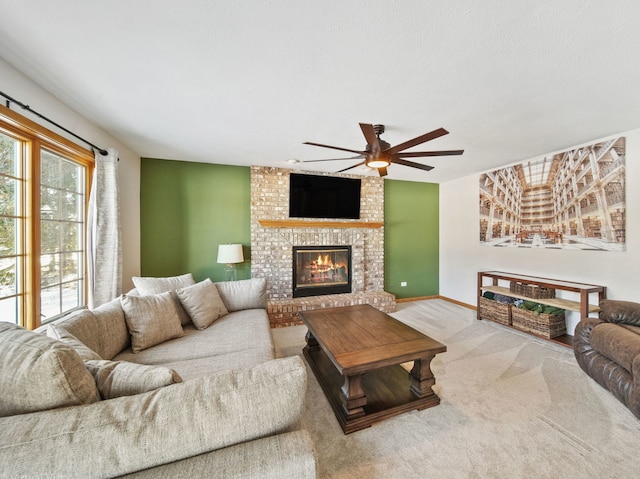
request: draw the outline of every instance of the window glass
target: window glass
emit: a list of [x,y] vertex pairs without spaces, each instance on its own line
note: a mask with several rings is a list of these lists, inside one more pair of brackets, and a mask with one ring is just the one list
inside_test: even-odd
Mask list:
[[19,311],[19,305],[18,296],[20,292],[18,285],[21,274],[21,256],[20,237],[22,221],[19,215],[22,186],[20,162],[20,142],[0,132],[0,320],[18,323]]
[[84,305],[84,236],[85,226],[84,222],[85,194],[85,169],[80,165],[44,148],[41,152],[41,282],[42,289],[41,306],[42,321],[46,321],[62,313]]

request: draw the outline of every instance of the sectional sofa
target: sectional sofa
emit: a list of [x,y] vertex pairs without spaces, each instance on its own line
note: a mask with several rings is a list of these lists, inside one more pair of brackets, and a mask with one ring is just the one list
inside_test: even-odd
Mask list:
[[0,321],[0,475],[11,477],[122,477],[149,478],[182,477],[303,479],[316,477],[316,460],[310,437],[300,426],[306,388],[306,369],[299,356],[276,359],[265,308],[265,279],[253,279],[227,283],[195,282],[190,274],[169,278],[133,278],[137,289],[91,311],[85,310],[35,332]]

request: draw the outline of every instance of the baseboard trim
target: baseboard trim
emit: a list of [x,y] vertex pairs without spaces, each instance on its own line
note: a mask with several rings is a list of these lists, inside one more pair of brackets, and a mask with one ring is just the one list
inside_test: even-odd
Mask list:
[[438,298],[452,303],[461,306],[475,311],[477,310],[477,306],[476,306],[456,300],[443,296],[438,296]]
[[439,298],[438,294],[433,296],[423,296],[419,297],[403,298],[400,299],[396,298],[396,303],[407,302],[419,301],[424,300],[437,299]]
[[400,303],[418,301],[424,300],[441,299],[452,303],[475,311],[477,310],[477,306],[472,305],[443,296],[439,295],[435,295],[431,296],[426,296],[406,298],[396,298],[396,303]]

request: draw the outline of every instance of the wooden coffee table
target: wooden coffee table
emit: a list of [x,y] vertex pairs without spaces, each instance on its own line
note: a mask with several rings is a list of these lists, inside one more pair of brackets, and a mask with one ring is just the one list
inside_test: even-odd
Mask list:
[[[402,323],[369,305],[359,305],[300,312],[301,318],[308,328],[303,353],[324,391],[345,434],[368,427],[373,423],[415,409],[419,410],[438,405],[440,400],[431,387],[436,383],[429,364],[435,355],[446,351],[446,346]],[[400,364],[413,361],[413,368],[408,372]]]

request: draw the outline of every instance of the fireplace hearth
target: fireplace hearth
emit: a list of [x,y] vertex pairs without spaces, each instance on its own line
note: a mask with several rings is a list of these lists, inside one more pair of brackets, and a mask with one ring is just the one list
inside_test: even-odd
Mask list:
[[351,293],[351,246],[293,246],[293,297],[305,297],[332,294]]

